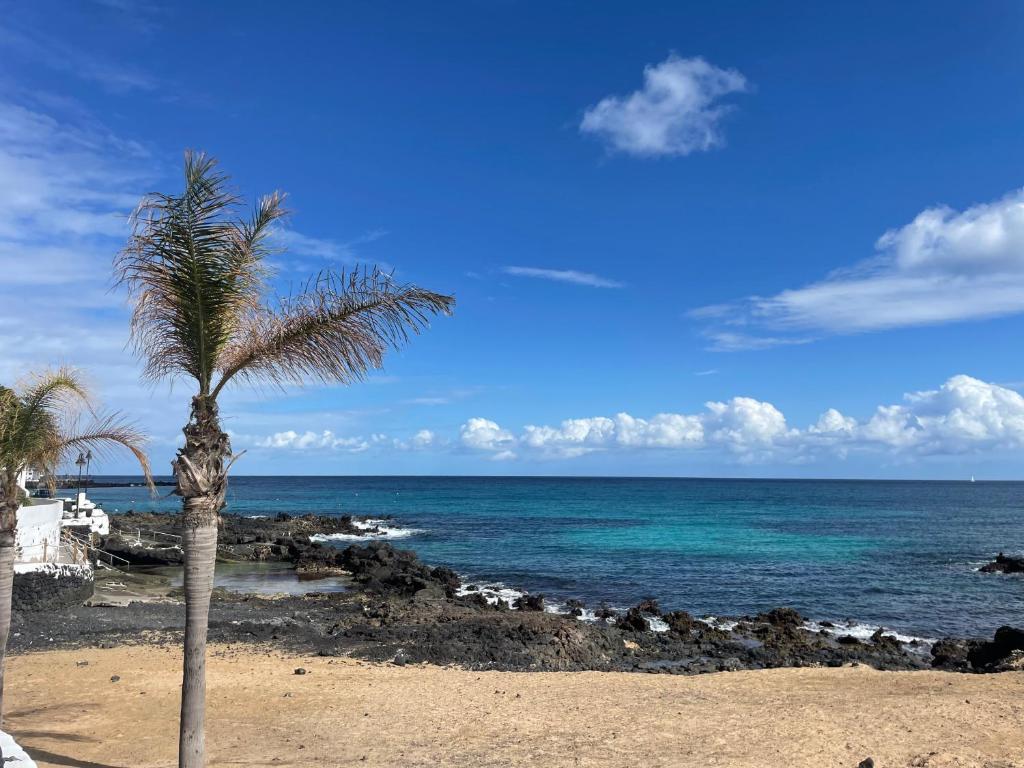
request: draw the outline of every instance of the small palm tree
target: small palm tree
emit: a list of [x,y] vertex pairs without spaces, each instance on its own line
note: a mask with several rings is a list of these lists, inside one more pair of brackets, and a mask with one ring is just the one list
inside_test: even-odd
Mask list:
[[189,420],[184,429],[185,443],[172,463],[178,493],[183,499],[186,617],[179,751],[179,768],[200,768],[204,765],[205,659],[209,606],[213,582],[219,512],[224,507],[229,468],[235,457],[218,415],[218,397],[228,383],[301,384],[308,379],[348,384],[361,379],[369,369],[382,367],[384,354],[427,326],[430,316],[451,313],[454,298],[396,282],[377,269],[338,274],[322,273],[309,281],[298,294],[270,301],[267,281],[272,229],[285,215],[281,193],[261,198],[249,218],[237,217],[241,200],[231,192],[212,158],[190,152],[185,155],[183,192],[173,195],[153,194],[144,199],[133,218],[134,232],[115,264],[116,275],[133,300],[132,339],[136,352],[146,361],[144,376],[150,380],[183,377],[196,381]]
[[[116,414],[101,416],[92,411],[91,399],[79,372],[65,368],[33,375],[22,388],[11,389],[0,386],[0,717],[2,717],[3,667],[10,626],[17,512],[24,499],[24,493],[18,482],[19,475],[29,467],[36,467],[52,477],[61,463],[76,451],[91,450],[101,454],[111,447],[124,447],[135,455],[148,481],[150,477],[148,461],[141,447],[145,439],[138,430],[127,424]],[[92,421],[82,429],[77,429],[78,417],[83,410],[92,416]]]

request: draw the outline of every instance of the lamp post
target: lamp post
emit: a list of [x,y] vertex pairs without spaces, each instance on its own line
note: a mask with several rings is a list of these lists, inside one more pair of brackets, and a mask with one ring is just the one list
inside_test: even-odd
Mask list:
[[78,482],[76,502],[76,518],[79,515],[82,496],[82,469],[87,463],[86,459],[83,453],[80,453],[75,463],[78,468]]

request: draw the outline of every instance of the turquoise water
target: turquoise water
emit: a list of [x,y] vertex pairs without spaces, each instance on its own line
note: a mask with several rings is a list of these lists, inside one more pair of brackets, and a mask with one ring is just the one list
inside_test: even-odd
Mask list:
[[[412,548],[429,562],[449,565],[471,580],[500,583],[561,599],[572,597],[624,607],[644,597],[657,597],[664,606],[701,614],[736,615],[788,604],[816,619],[853,619],[923,636],[989,634],[1001,624],[1024,625],[1024,577],[978,574],[975,569],[998,551],[1024,552],[1024,483],[1006,483],[656,479],[347,477],[236,477],[231,480],[227,511],[245,515],[287,513],[350,514],[394,519],[388,522],[395,545]],[[107,510],[177,509],[175,497],[151,499],[139,488],[96,489],[92,496]]]

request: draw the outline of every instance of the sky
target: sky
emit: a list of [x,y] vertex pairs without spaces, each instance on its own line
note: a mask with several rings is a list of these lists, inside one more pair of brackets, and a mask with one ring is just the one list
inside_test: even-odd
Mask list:
[[[182,154],[188,147],[215,155],[245,199],[283,189],[293,214],[275,236],[286,250],[274,257],[274,290],[285,295],[316,271],[379,263],[398,279],[457,296],[456,311],[386,359],[385,368],[352,387],[237,388],[225,394],[221,409],[243,474],[410,474],[706,476],[1024,479],[1024,365],[1019,352],[1024,323],[1024,6],[1016,2],[792,3],[523,2],[219,3],[42,0],[35,3],[0,2],[0,382],[15,384],[34,370],[65,364],[82,368],[101,400],[146,430],[155,471],[168,472],[193,391],[186,380],[144,385],[128,346],[128,298],[112,284],[112,261],[127,239],[127,215],[146,192],[180,190]],[[112,455],[95,472],[131,472],[129,459]]]

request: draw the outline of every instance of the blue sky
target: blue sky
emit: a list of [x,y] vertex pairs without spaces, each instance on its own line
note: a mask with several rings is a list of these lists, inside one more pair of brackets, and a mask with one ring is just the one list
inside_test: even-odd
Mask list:
[[[192,147],[215,154],[246,196],[285,189],[294,213],[280,237],[290,248],[277,264],[280,291],[320,268],[382,262],[402,279],[456,294],[459,306],[362,386],[230,394],[223,407],[245,473],[602,474],[1021,478],[1024,373],[1017,353],[1024,310],[1024,87],[1024,8],[1015,3],[592,3],[525,2],[271,4],[84,2],[3,4],[0,30],[0,302],[0,379],[15,380],[39,364],[69,363],[86,368],[103,400],[133,417],[151,433],[155,467],[166,468],[186,416],[187,384],[145,388],[128,353],[125,296],[110,292],[110,261],[125,238],[124,215],[145,191],[176,189],[182,149]],[[101,471],[125,470],[127,461],[109,460]]]

